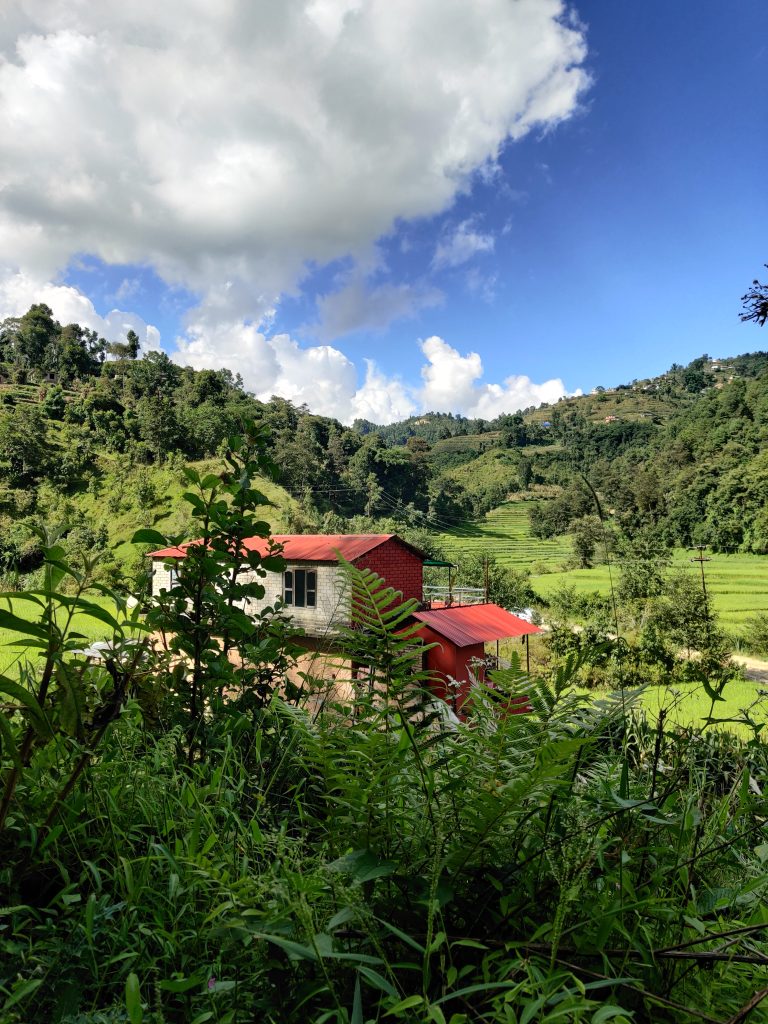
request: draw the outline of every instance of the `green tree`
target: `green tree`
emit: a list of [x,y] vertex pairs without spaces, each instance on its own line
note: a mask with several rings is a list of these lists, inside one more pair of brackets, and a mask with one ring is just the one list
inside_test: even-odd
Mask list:
[[518,464],[518,482],[521,490],[526,490],[530,487],[533,477],[533,468],[530,459],[522,456]]
[[161,462],[173,451],[179,447],[181,440],[180,432],[173,401],[170,396],[156,395],[152,397],[144,397],[137,403],[136,413],[140,439],[145,442],[157,461]]
[[58,373],[60,381],[66,384],[77,378],[83,379],[99,374],[106,352],[106,341],[95,333],[74,323],[65,326],[62,330],[59,340]]
[[37,368],[47,372],[58,368],[58,341],[61,331],[60,325],[53,317],[52,309],[43,303],[34,305],[20,318],[13,346],[13,360],[28,368]]
[[126,346],[128,358],[135,360],[137,359],[140,351],[140,340],[136,332],[131,329],[129,329],[126,336]]
[[706,656],[721,656],[725,646],[723,637],[717,626],[717,622],[701,583],[692,573],[681,570],[670,575],[665,581],[662,597],[656,604],[648,620],[657,624],[673,644],[686,649],[688,656],[694,650],[700,651]]
[[595,514],[582,517],[571,523],[570,529],[574,554],[581,568],[588,568],[592,565],[597,547],[603,540],[603,527],[599,518]]
[[10,412],[0,414],[0,476],[12,487],[25,487],[35,483],[45,476],[50,465],[50,450],[48,445],[45,421],[36,407],[18,406]]
[[[254,616],[246,609],[251,598],[263,598],[265,591],[261,580],[268,571],[281,572],[285,566],[279,548],[268,542],[266,555],[244,547],[245,538],[260,537],[269,540],[270,527],[257,512],[270,502],[253,484],[260,476],[275,478],[277,468],[266,453],[266,434],[253,424],[247,424],[243,436],[232,438],[225,456],[226,471],[201,477],[193,468],[183,470],[190,489],[184,497],[190,505],[197,536],[185,549],[185,557],[174,562],[178,580],[171,589],[156,596],[146,619],[150,628],[163,635],[171,659],[178,663],[172,700],[186,731],[186,755],[189,765],[206,755],[208,733],[217,726],[211,708],[239,710],[263,709],[287,664],[285,622],[271,611]],[[166,545],[169,539],[149,529],[136,533],[133,542]],[[225,689],[229,698],[227,705],[222,704]]]
[[530,574],[525,571],[516,571],[500,564],[491,552],[476,552],[462,555],[455,578],[456,585],[477,588],[484,588],[487,580],[489,600],[507,609],[520,610],[529,606],[537,599],[530,581]]
[[60,421],[64,418],[65,406],[65,396],[63,390],[60,385],[55,385],[48,390],[42,403],[41,408],[43,413],[49,420]]
[[665,545],[659,532],[647,526],[631,538],[624,538],[619,546],[618,556],[620,572],[617,595],[621,603],[645,601],[659,596],[663,593],[665,582],[665,574],[671,559],[671,553]]

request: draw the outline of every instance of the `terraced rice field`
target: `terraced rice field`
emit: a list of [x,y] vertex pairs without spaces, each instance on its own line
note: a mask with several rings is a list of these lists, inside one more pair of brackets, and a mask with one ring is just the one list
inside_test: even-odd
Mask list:
[[545,541],[531,537],[529,513],[535,503],[528,501],[506,503],[492,510],[480,521],[468,523],[440,535],[440,541],[446,552],[458,560],[463,552],[472,553],[493,554],[499,563],[517,569],[529,569],[533,567],[546,572],[556,571],[568,557],[571,551],[569,538],[563,537]]
[[[533,503],[529,501],[507,502],[488,513],[483,520],[465,524],[440,536],[440,541],[449,555],[459,561],[463,552],[492,553],[500,563],[516,569],[529,569],[533,574],[532,581],[537,592],[546,598],[556,589],[564,585],[574,586],[579,593],[596,591],[606,594],[610,592],[612,574],[614,586],[619,580],[619,568],[602,565],[589,569],[563,571],[562,567],[571,555],[571,539],[566,536],[544,541],[531,537],[529,513]],[[741,554],[728,555],[710,554],[704,566],[707,589],[712,599],[712,606],[724,628],[736,634],[742,631],[749,619],[758,612],[768,612],[768,556]],[[690,560],[697,552],[678,550],[673,555],[673,565],[700,575],[700,566]]]

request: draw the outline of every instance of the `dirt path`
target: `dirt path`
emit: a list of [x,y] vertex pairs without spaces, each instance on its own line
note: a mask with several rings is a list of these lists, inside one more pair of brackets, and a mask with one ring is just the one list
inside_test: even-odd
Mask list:
[[763,660],[748,656],[739,654],[733,654],[733,662],[744,667],[746,678],[752,680],[762,683],[768,684],[768,661]]

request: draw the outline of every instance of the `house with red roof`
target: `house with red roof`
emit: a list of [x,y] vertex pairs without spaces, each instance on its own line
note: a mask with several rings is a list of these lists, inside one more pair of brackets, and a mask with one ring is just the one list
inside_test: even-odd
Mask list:
[[[282,556],[287,564],[283,573],[269,572],[263,577],[251,576],[266,588],[263,599],[249,601],[248,611],[254,615],[281,600],[294,621],[310,637],[323,638],[332,631],[335,623],[349,620],[349,610],[338,554],[358,568],[372,570],[385,579],[386,583],[402,593],[404,599],[414,598],[421,603],[423,591],[423,553],[394,534],[364,534],[330,535],[307,534],[303,535],[273,535],[272,540],[282,547]],[[172,587],[175,581],[174,562],[184,557],[184,547],[163,549],[151,553],[153,573],[152,586],[153,595]],[[268,554],[268,542],[261,538],[249,538],[243,543],[246,550]],[[243,574],[243,581],[248,582],[248,574]]]
[[[468,698],[473,678],[484,678],[482,664],[486,658],[486,643],[509,638],[526,639],[540,629],[490,602],[424,608],[423,567],[426,555],[394,534],[304,535],[276,535],[271,539],[281,547],[286,566],[283,572],[267,572],[265,576],[250,576],[266,588],[262,599],[249,599],[247,610],[254,615],[281,600],[297,626],[302,628],[308,647],[316,646],[311,641],[332,641],[336,625],[350,622],[351,610],[339,554],[359,569],[371,569],[406,599],[414,599],[420,605],[413,617],[422,625],[418,632],[429,647],[425,654],[425,668],[432,673],[432,690],[459,711]],[[155,595],[174,586],[177,561],[185,557],[185,546],[150,552],[153,570],[152,591]],[[267,556],[270,544],[262,538],[245,539],[244,548]]]

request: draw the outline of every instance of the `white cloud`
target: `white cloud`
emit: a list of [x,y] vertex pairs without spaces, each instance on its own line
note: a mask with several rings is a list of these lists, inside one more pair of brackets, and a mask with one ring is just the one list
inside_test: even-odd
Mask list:
[[467,219],[459,224],[453,232],[439,241],[433,259],[433,266],[437,269],[457,267],[469,261],[477,254],[493,252],[495,245],[493,234],[480,232],[476,227],[472,219]]
[[543,403],[553,403],[568,393],[561,379],[552,379],[537,385],[526,375],[510,375],[500,384],[482,382],[483,368],[481,357],[475,351],[463,356],[441,338],[434,336],[421,343],[421,350],[428,360],[421,373],[424,384],[418,396],[422,411],[439,411],[461,413],[469,417],[492,419],[503,413],[513,413],[525,408]]
[[141,282],[139,278],[135,277],[126,277],[121,282],[115,294],[117,300],[122,302],[139,294],[141,290]]
[[500,384],[484,382],[481,356],[474,352],[464,355],[435,335],[419,344],[427,361],[422,369],[423,387],[411,388],[397,376],[388,376],[371,360],[366,359],[365,381],[359,386],[357,367],[339,350],[327,345],[302,347],[285,333],[268,338],[255,327],[232,324],[220,327],[217,333],[200,333],[193,341],[180,341],[179,361],[199,369],[228,367],[242,376],[246,387],[265,402],[275,393],[300,405],[305,404],[314,412],[349,423],[359,417],[381,424],[397,421],[419,412],[442,411],[489,419],[544,402],[555,402],[567,393],[562,381],[556,378],[537,385],[525,375],[511,375]]
[[380,425],[404,419],[417,412],[417,405],[409,389],[397,378],[389,378],[380,372],[373,361],[366,359],[366,378],[364,384],[353,396],[351,410],[350,421],[356,418],[368,419]]
[[114,309],[103,317],[97,313],[91,301],[77,289],[70,286],[53,284],[26,274],[8,270],[4,275],[0,270],[0,319],[23,315],[34,303],[44,303],[50,307],[55,317],[61,324],[76,323],[93,330],[109,341],[124,341],[129,329],[134,330],[140,339],[143,351],[158,349],[160,344],[160,334],[156,327],[147,323],[137,314]]
[[261,400],[268,401],[274,394],[286,398],[298,405],[306,404],[314,413],[349,419],[349,404],[357,388],[357,372],[355,366],[342,352],[329,346],[302,347],[288,335],[280,334],[268,338],[256,326],[233,322],[220,324],[214,331],[199,324],[192,327],[189,338],[178,339],[177,361],[197,368],[227,368],[242,376],[245,386]]
[[[357,374],[354,364],[340,351],[329,346],[318,346],[302,348],[287,335],[276,335],[268,341],[275,355],[279,368],[279,373],[274,386],[274,392],[292,400],[298,405],[306,404],[313,412],[347,419],[350,394],[356,389]],[[260,397],[268,397],[263,391]]]
[[420,346],[423,354],[427,359],[427,363],[421,370],[424,385],[419,394],[422,410],[461,412],[467,414],[466,410],[473,405],[476,390],[475,381],[481,377],[483,370],[481,358],[477,352],[471,352],[463,356],[439,337],[433,336],[422,342]]
[[289,2],[183,0],[17,1],[0,21],[0,252],[13,255],[13,270],[50,282],[76,253],[92,254],[110,263],[151,265],[165,281],[201,295],[193,323],[262,320],[284,295],[297,289],[309,263],[321,264],[363,251],[400,221],[431,216],[448,208],[474,171],[493,175],[501,145],[539,125],[551,125],[571,114],[586,83],[584,33],[566,20],[564,0],[295,0]]

